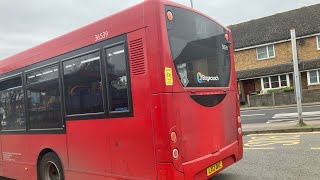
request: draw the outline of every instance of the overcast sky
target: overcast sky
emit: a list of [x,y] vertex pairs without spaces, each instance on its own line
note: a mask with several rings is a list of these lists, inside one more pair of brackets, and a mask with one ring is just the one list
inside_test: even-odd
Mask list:
[[[0,59],[10,56],[39,44],[92,22],[143,1],[144,0],[56,0],[52,1],[36,0],[0,0]],[[194,8],[210,16],[225,25],[235,24],[246,21],[301,7],[320,3],[320,0],[231,0],[193,0],[194,4]],[[176,2],[190,6],[190,0],[174,0]]]

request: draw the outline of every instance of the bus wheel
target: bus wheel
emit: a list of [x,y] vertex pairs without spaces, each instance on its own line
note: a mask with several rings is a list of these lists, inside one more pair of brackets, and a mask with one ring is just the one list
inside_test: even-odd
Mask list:
[[40,180],[64,180],[64,177],[62,165],[58,157],[55,153],[51,152],[45,154],[41,160],[39,168],[40,172]]

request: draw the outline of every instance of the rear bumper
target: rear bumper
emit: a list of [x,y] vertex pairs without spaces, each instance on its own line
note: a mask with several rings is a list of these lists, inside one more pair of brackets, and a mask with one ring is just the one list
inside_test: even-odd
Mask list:
[[[210,154],[194,160],[184,163],[183,162],[184,175],[186,180],[193,179],[201,179],[201,180],[209,178],[213,176],[222,170],[234,163],[238,161],[242,158],[242,152],[243,154],[242,147],[243,149],[242,144],[240,146],[238,141],[235,141],[235,142],[223,148],[219,151],[213,154]],[[206,171],[207,167],[208,167],[221,160],[223,164],[223,168],[211,175],[211,176],[207,177]]]
[[[205,180],[213,176],[227,167],[241,159],[243,154],[243,150],[242,141],[235,141],[235,142],[223,148],[219,151],[213,154],[210,154],[188,162],[182,164],[184,173],[179,172],[175,169],[171,163],[165,164],[161,164],[158,168],[158,175],[159,175],[158,179],[178,180],[182,179],[189,180]],[[208,177],[206,173],[206,168],[214,164],[222,160],[223,168],[219,170],[210,176]]]

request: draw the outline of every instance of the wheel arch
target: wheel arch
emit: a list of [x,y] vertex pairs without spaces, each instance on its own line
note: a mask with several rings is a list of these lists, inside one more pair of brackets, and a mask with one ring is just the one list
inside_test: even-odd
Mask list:
[[37,180],[40,180],[40,173],[39,168],[41,160],[45,154],[49,153],[50,152],[55,153],[59,159],[59,160],[63,168],[64,166],[59,155],[54,150],[50,148],[45,148],[44,149],[43,148],[39,154],[38,153],[37,163],[36,161],[37,176]]

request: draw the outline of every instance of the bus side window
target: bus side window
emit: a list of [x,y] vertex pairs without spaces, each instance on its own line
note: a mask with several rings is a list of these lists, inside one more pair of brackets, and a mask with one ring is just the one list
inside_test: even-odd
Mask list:
[[108,96],[109,104],[109,111],[112,112],[127,112],[130,110],[129,107],[129,97],[128,80],[129,70],[128,68],[124,44],[122,44],[106,49],[107,63],[107,86],[109,94]]
[[55,66],[48,67],[38,70],[32,72],[27,75],[27,108],[29,127],[31,129],[47,129],[62,128],[63,123],[61,115],[61,98],[59,86],[59,74],[58,65],[53,65]]
[[100,51],[95,52],[80,56],[67,61],[63,62],[64,74],[64,78],[66,105],[66,111],[67,115],[81,114],[94,113],[104,112],[103,107],[103,103],[101,87],[100,58]]
[[20,76],[14,78],[0,82],[0,115],[1,127],[2,131],[11,130],[25,130],[26,126],[25,120],[24,103],[24,95],[22,87],[22,80]]

